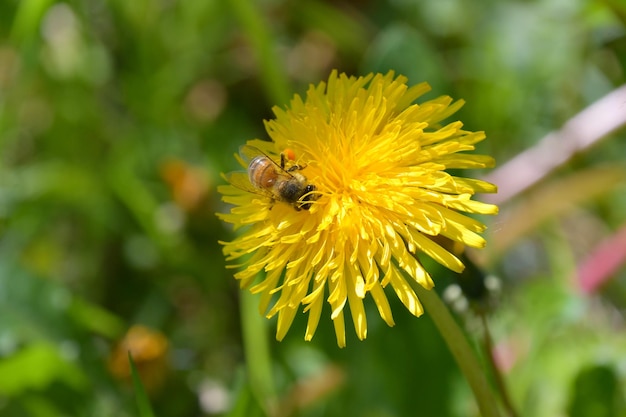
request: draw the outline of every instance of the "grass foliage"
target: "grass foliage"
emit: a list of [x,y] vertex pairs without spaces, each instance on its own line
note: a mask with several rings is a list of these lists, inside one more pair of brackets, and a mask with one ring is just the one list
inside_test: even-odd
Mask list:
[[[488,138],[479,151],[495,155],[501,166],[626,81],[626,6],[620,1],[546,0],[466,1],[358,0],[166,1],[158,0],[8,0],[0,2],[0,416],[137,416],[133,378],[140,378],[155,416],[439,416],[477,416],[469,390],[429,317],[415,319],[392,300],[396,326],[390,329],[376,316],[372,302],[368,339],[361,343],[350,333],[346,350],[336,348],[332,325],[323,320],[312,343],[303,342],[305,319],[299,316],[284,343],[269,342],[276,323],[262,320],[243,337],[255,337],[272,354],[259,379],[247,378],[241,331],[238,288],[225,264],[217,241],[232,238],[232,232],[213,215],[226,209],[215,191],[222,173],[236,168],[233,154],[248,138],[267,138],[262,123],[273,105],[285,105],[293,93],[326,78],[332,67],[355,75],[392,69],[409,77],[411,83],[429,81],[434,90],[429,97],[446,94],[468,102],[458,115],[470,130],[486,130]],[[491,246],[476,260],[502,284],[490,317],[497,359],[520,416],[625,416],[626,274],[622,260],[589,291],[576,272],[583,260],[600,268],[615,251],[600,244],[615,237],[626,224],[626,133],[622,128],[561,164],[529,189],[502,204],[500,217],[489,219]],[[481,330],[470,313],[457,315],[479,345]],[[431,264],[438,290],[443,291],[455,278]],[[626,114],[626,98],[613,112]],[[128,367],[129,350],[137,369]]]

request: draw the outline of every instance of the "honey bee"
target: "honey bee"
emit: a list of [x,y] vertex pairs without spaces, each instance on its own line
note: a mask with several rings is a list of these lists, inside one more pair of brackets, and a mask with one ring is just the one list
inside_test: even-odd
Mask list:
[[294,163],[287,168],[287,160],[293,160],[294,156],[292,151],[281,152],[280,164],[257,148],[249,145],[243,145],[239,151],[241,157],[248,165],[247,172],[233,172],[226,176],[227,181],[240,189],[269,197],[273,200],[283,202],[293,206],[297,210],[308,210],[313,202],[317,197],[314,193],[316,189],[315,185],[309,183],[306,177],[300,171],[305,167]]

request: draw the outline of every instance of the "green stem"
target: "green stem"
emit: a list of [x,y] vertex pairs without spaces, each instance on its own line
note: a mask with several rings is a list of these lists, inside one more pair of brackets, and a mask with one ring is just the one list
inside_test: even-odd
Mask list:
[[504,407],[507,411],[510,417],[519,417],[507,389],[505,381],[499,368],[495,362],[493,355],[493,343],[485,313],[479,313],[483,327],[484,335],[483,344],[484,354],[487,359],[490,366],[492,374],[495,380],[496,387],[502,400]]
[[272,102],[280,105],[284,105],[288,103],[291,90],[278,55],[275,50],[270,31],[267,24],[263,19],[263,14],[255,6],[255,2],[251,0],[231,0],[230,3],[233,7],[233,11],[255,52],[257,61],[260,67],[262,81],[268,95]]
[[439,330],[447,345],[468,382],[473,392],[479,408],[482,417],[497,417],[500,415],[496,406],[496,401],[490,389],[490,386],[474,352],[461,329],[458,325],[448,309],[434,290],[427,290],[419,285],[413,285],[421,302]]
[[251,389],[257,400],[264,410],[266,414],[270,416],[275,415],[276,395],[272,373],[271,359],[267,326],[267,321],[258,313],[258,299],[246,289],[240,292],[240,306],[242,330],[244,350],[248,375]]

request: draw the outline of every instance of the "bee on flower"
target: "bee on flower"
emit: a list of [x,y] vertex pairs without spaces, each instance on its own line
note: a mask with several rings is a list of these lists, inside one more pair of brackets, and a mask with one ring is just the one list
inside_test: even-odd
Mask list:
[[311,205],[311,201],[316,198],[315,192],[317,188],[312,184],[310,184],[304,175],[298,172],[304,168],[300,165],[294,164],[289,167],[285,166],[287,158],[295,158],[292,149],[280,154],[280,165],[257,148],[249,145],[243,145],[240,150],[240,155],[243,159],[248,161],[247,173],[235,172],[226,175],[226,179],[229,183],[246,191],[254,193],[264,194],[272,199],[284,202],[291,205],[297,210],[303,209],[308,210]]
[[[425,83],[409,87],[406,78],[392,73],[352,77],[332,71],[328,81],[309,88],[304,99],[296,94],[287,109],[273,108],[276,118],[265,123],[271,141],[251,140],[243,146],[238,158],[243,170],[224,176],[230,184],[219,188],[224,201],[233,205],[229,213],[218,214],[221,219],[244,231],[231,242],[222,242],[227,261],[244,260],[231,266],[242,269],[234,275],[241,286],[261,295],[260,311],[269,317],[278,315],[277,339],[283,340],[301,304],[309,315],[305,338],[311,341],[320,320],[324,301],[329,304],[339,346],[346,346],[344,308],[348,307],[359,340],[367,337],[367,323],[363,301],[369,294],[383,320],[391,327],[394,323],[385,288],[390,287],[411,313],[419,317],[424,311],[409,281],[430,289],[435,284],[418,259],[418,254],[426,255],[457,273],[465,267],[458,257],[431,239],[438,236],[475,248],[485,247],[485,240],[480,235],[486,226],[464,213],[497,214],[497,206],[473,200],[473,194],[497,192],[495,185],[476,179],[453,176],[447,169],[471,169],[492,167],[495,161],[489,156],[470,153],[486,134],[463,130],[461,121],[440,124],[464,104],[444,96],[418,104],[414,101],[431,88]],[[262,280],[255,281],[262,271]]]

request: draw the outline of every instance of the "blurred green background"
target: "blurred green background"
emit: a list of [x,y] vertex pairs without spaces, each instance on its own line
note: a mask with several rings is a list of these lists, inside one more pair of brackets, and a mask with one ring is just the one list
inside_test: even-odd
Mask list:
[[[249,138],[266,138],[261,120],[271,117],[272,105],[286,105],[292,93],[303,93],[308,84],[325,80],[333,67],[355,75],[392,70],[407,76],[412,84],[428,80],[434,91],[427,98],[445,94],[468,101],[457,115],[469,130],[486,130],[488,138],[478,149],[495,156],[501,165],[561,126],[582,109],[626,82],[626,5],[623,1],[543,0],[332,1],[312,0],[167,0],[5,0],[0,5],[0,416],[138,416],[125,353],[130,348],[157,416],[264,415],[246,379],[239,318],[239,291],[216,241],[232,239],[232,230],[219,222],[213,213],[227,210],[216,193],[220,173],[237,168],[232,154]],[[626,416],[626,270],[622,265],[626,217],[626,132],[620,130],[570,160],[533,187],[501,205],[502,216],[487,220],[491,247],[477,258],[500,282],[490,317],[496,354],[520,416]],[[281,416],[476,416],[477,412],[469,389],[428,316],[416,320],[391,296],[396,326],[388,329],[370,302],[368,340],[361,342],[348,330],[348,348],[338,349],[327,313],[312,343],[303,342],[305,315],[300,315],[283,343],[273,342],[274,321],[267,321]],[[583,260],[603,266],[607,254],[617,258],[616,267],[602,276],[602,285],[583,291],[577,269]],[[460,312],[459,319],[479,346],[481,333],[472,314]],[[431,264],[438,290],[443,292],[455,277]],[[602,252],[595,249],[608,238],[611,243]],[[613,111],[626,114],[626,102]]]

